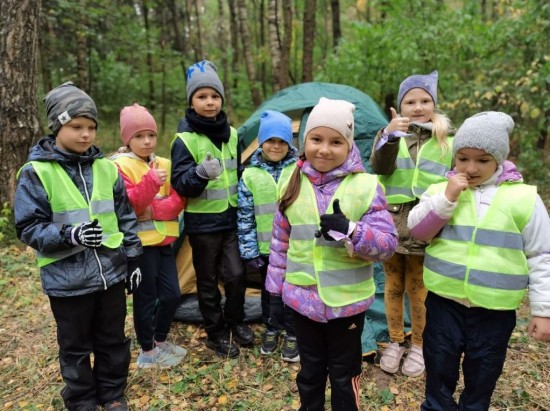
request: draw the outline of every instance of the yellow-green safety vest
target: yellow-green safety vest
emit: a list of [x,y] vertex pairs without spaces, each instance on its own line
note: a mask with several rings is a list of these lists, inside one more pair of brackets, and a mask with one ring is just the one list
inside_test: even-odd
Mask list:
[[[137,230],[143,246],[153,246],[162,243],[166,237],[179,237],[179,224],[177,219],[169,221],[150,220],[137,222]],[[119,156],[113,160],[117,163],[125,175],[131,179],[133,183],[137,184],[142,180],[143,176],[149,172],[150,168],[148,164],[142,160],[128,156]],[[170,180],[171,164],[170,160],[157,156],[158,168],[165,169],[168,173],[166,182],[161,186],[157,195],[161,197],[166,197],[170,195]]]
[[225,211],[231,206],[237,207],[238,195],[237,185],[238,181],[237,170],[237,147],[238,139],[236,130],[231,127],[231,134],[228,143],[223,143],[221,152],[216,146],[207,136],[192,132],[177,133],[173,139],[172,145],[177,138],[181,139],[198,165],[205,159],[207,153],[210,152],[212,156],[221,160],[223,169],[222,174],[216,179],[209,180],[206,187],[199,197],[187,198],[186,212],[191,213],[219,213]]
[[[505,183],[500,185],[490,205],[482,219],[478,221],[475,199],[471,189],[461,192],[457,206],[450,221],[430,243],[426,250],[424,262],[424,283],[427,289],[442,296],[461,299],[467,299],[477,306],[489,309],[502,310],[516,309],[521,303],[526,293],[529,277],[529,270],[524,252],[522,230],[530,219],[535,207],[536,187],[518,183]],[[429,188],[428,193],[432,194],[445,190],[447,183],[440,183]]]
[[[112,162],[106,159],[96,159],[92,164],[93,180],[93,188],[89,202],[85,199],[69,176],[57,162],[32,161],[26,164],[31,164],[47,193],[52,211],[52,223],[58,225],[60,230],[63,225],[75,225],[97,219],[103,228],[103,236],[102,245],[111,248],[118,248],[122,243],[123,235],[118,228],[118,220],[115,212],[113,194],[113,188],[118,177],[118,170]],[[80,246],[75,246],[65,250],[54,252],[37,252],[37,258],[38,266],[41,267],[83,251],[86,247]]]
[[[370,298],[375,291],[372,262],[348,254],[343,243],[339,241],[328,241],[323,238],[314,238],[315,231],[319,229],[320,218],[313,187],[307,177],[301,173],[301,184],[300,193],[295,201],[285,211],[291,227],[287,257],[286,281],[294,285],[303,286],[317,285],[319,296],[326,305],[333,307],[340,307]],[[359,221],[369,208],[376,191],[377,181],[376,176],[365,173],[359,173],[346,176],[334,194],[326,212],[333,213],[332,201],[338,197],[343,212],[350,221]],[[281,176],[278,186],[281,194],[286,183]]]
[[445,173],[449,171],[452,161],[452,137],[448,137],[447,140],[449,146],[445,155],[442,154],[441,148],[435,138],[430,138],[419,150],[417,159],[415,164],[410,155],[406,140],[402,137],[399,142],[399,148],[396,160],[396,170],[389,176],[379,175],[379,181],[384,185],[386,197],[389,204],[400,204],[409,202],[421,197],[424,192],[430,185],[445,181]]

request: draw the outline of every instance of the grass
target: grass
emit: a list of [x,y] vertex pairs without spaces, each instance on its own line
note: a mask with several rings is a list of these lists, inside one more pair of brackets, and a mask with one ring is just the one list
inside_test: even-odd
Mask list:
[[[225,360],[215,356],[204,347],[205,332],[202,328],[190,324],[174,323],[171,334],[171,340],[188,348],[188,355],[180,366],[168,370],[136,369],[135,364],[137,350],[130,311],[126,323],[127,334],[133,337],[132,361],[126,394],[132,410],[248,410],[283,411],[298,410],[299,402],[295,380],[300,365],[284,363],[278,356],[268,357],[259,355],[260,324],[253,326],[257,338],[255,347],[242,349],[238,359]],[[0,358],[0,410],[62,410],[63,406],[59,392],[63,386],[58,365],[55,325],[47,298],[41,291],[39,278],[32,252],[16,245],[0,248],[0,347],[3,354]],[[518,324],[510,341],[505,368],[494,393],[491,410],[550,410],[550,351],[547,344],[540,343],[527,336],[528,309],[525,304],[518,312]],[[390,376],[374,365],[364,361],[361,385],[361,404],[363,410],[418,410],[423,399],[423,377],[411,379],[398,374]]]

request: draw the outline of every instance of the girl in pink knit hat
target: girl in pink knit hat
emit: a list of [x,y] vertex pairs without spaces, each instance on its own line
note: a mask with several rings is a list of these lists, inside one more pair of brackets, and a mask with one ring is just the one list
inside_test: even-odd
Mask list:
[[117,164],[120,174],[124,181],[130,202],[138,218],[138,233],[143,245],[143,253],[139,261],[142,274],[142,285],[133,294],[134,325],[138,342],[141,348],[136,365],[141,368],[159,367],[164,368],[178,365],[186,354],[186,350],[168,341],[167,337],[173,318],[181,297],[175,260],[170,244],[178,237],[179,231],[178,217],[184,208],[185,202],[170,185],[170,160],[154,155],[157,142],[157,128],[155,120],[145,107],[136,104],[122,108],[120,115],[121,138],[124,145],[111,159]]

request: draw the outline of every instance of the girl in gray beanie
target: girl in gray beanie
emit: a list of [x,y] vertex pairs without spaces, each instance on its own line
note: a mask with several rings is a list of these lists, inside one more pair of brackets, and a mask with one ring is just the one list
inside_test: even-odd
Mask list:
[[[493,391],[503,368],[509,339],[516,324],[516,310],[521,304],[528,290],[532,319],[528,328],[528,334],[539,341],[550,341],[550,220],[545,206],[538,194],[535,186],[526,185],[514,164],[506,160],[509,150],[509,136],[514,127],[513,119],[504,112],[483,112],[468,118],[457,132],[453,145],[456,167],[448,176],[448,181],[432,185],[421,198],[420,202],[409,214],[408,225],[414,237],[429,242],[424,263],[424,282],[428,292],[426,300],[427,319],[424,334],[424,352],[426,371],[426,397],[421,410],[462,409],[488,410]],[[453,397],[458,380],[461,361],[464,374],[464,389],[457,404]]]
[[425,75],[413,75],[405,79],[399,87],[397,106],[399,113],[391,107],[392,118],[386,128],[378,133],[370,159],[373,170],[385,186],[389,209],[392,214],[399,233],[400,242],[397,251],[392,258],[383,263],[386,280],[384,298],[390,341],[381,358],[380,367],[388,373],[396,373],[400,366],[401,359],[406,350],[404,346],[404,296],[406,291],[410,304],[412,336],[412,346],[401,368],[403,374],[413,377],[420,375],[424,372],[424,364],[422,352],[422,334],[425,323],[424,301],[427,293],[422,280],[422,265],[426,243],[412,238],[406,225],[408,214],[428,186],[444,180],[444,174],[451,169],[451,152],[452,138],[447,137],[451,132],[450,122],[445,115],[437,111],[437,95],[438,71]]

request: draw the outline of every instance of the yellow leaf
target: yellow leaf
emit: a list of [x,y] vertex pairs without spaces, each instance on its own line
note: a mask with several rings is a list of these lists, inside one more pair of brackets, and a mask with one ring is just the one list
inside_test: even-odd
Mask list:
[[292,410],[298,410],[300,407],[300,403],[298,399],[293,399],[291,406]]
[[139,402],[141,406],[145,406],[149,403],[150,399],[150,397],[146,395],[144,395],[140,397]]
[[541,113],[541,112],[540,108],[536,107],[530,111],[530,118],[532,119],[536,119],[540,117]]
[[399,394],[399,392],[398,388],[394,386],[390,386],[390,392],[395,395]]
[[381,411],[389,411],[389,410],[388,406],[385,406],[385,405],[381,407],[380,410]]
[[4,409],[9,409],[13,407],[13,402],[8,402],[4,403]]
[[271,384],[265,384],[265,386],[264,384],[262,388],[263,390],[264,391],[269,391],[273,389],[273,385]]
[[520,110],[522,114],[524,114],[528,112],[529,108],[529,104],[527,102],[523,102],[520,106]]
[[233,379],[227,382],[227,387],[230,389],[234,389],[236,388],[238,383],[237,380]]
[[217,404],[224,405],[228,403],[228,397],[225,395],[223,395],[219,397],[217,402],[219,403]]
[[164,374],[160,376],[160,382],[163,383],[168,383],[170,380],[169,376],[166,374]]

